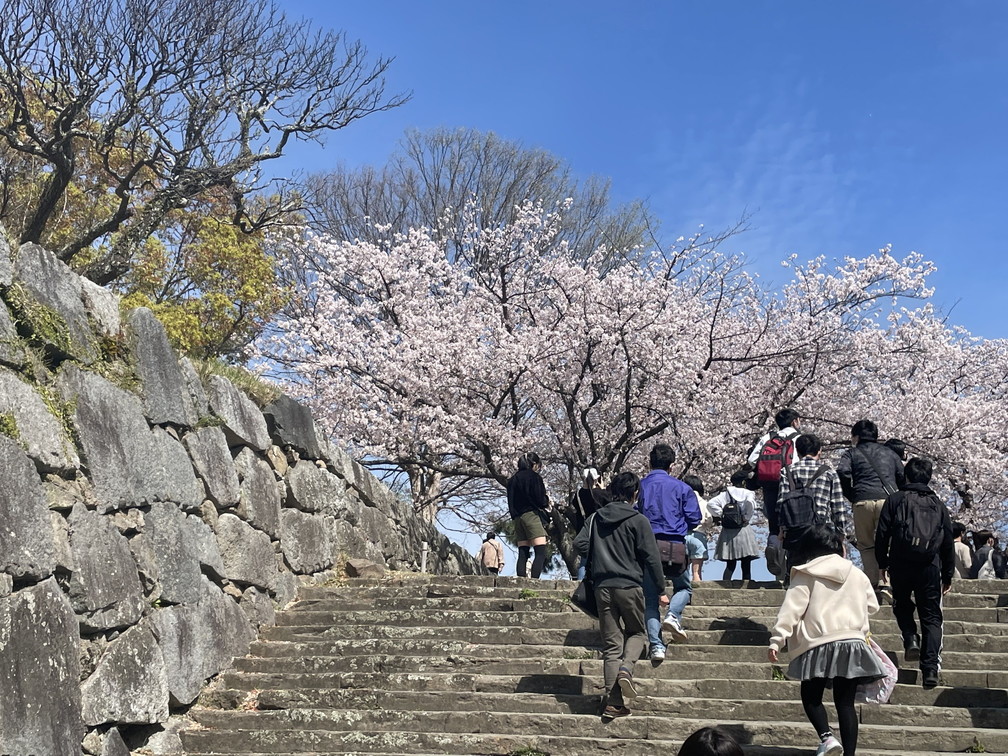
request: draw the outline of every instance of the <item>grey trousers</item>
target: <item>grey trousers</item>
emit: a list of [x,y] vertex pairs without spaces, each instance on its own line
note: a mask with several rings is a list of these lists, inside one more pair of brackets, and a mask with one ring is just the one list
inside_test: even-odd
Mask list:
[[642,586],[628,588],[596,588],[600,628],[604,649],[604,679],[608,697],[607,704],[615,706],[624,706],[622,693],[616,681],[620,667],[625,667],[632,673],[634,665],[640,658],[647,644],[647,636],[644,619],[644,597]]

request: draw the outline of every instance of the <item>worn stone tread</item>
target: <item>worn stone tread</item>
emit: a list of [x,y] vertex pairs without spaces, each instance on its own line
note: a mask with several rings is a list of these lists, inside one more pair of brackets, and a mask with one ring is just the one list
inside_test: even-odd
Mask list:
[[[485,577],[465,580],[355,581],[343,587],[305,589],[296,607],[278,616],[278,625],[264,629],[250,653],[207,690],[189,714],[199,725],[182,736],[189,754],[321,756],[325,754],[509,754],[530,747],[555,756],[599,753],[638,756],[677,752],[681,740],[698,727],[719,722],[742,742],[747,756],[806,756],[814,751],[814,737],[803,713],[797,682],[779,679],[765,657],[765,645],[783,593],[779,588],[700,584],[687,615],[688,643],[669,646],[667,661],[656,667],[643,660],[634,670],[638,693],[633,716],[604,726],[597,717],[603,692],[600,645],[596,623],[571,607],[566,599],[574,583]],[[991,754],[1008,750],[1008,581],[971,585],[948,597],[941,686],[927,692],[920,687],[917,668],[902,662],[902,638],[887,606],[872,621],[874,637],[900,666],[900,682],[887,706],[860,705],[859,755],[874,756],[964,751],[978,744]]]

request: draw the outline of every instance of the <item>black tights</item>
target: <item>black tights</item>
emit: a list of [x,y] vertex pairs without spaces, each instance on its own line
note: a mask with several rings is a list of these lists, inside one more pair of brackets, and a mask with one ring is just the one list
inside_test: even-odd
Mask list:
[[[546,558],[546,545],[537,545],[532,547],[534,554],[531,570],[531,577],[534,579],[539,579],[545,566]],[[520,577],[527,577],[527,563],[529,556],[530,550],[530,546],[519,546],[516,567],[516,575]]]
[[737,562],[741,561],[742,580],[751,580],[751,567],[752,563],[756,557],[748,556],[750,557],[742,557],[741,560],[725,560],[726,566],[723,576],[723,580],[727,581],[732,579]]
[[[858,680],[836,676],[833,680],[833,697],[838,719],[840,734],[839,738],[843,746],[845,756],[854,756],[856,749],[858,733],[858,720],[854,705]],[[801,681],[801,699],[806,715],[820,737],[830,731],[828,718],[822,702],[827,681],[824,677]]]

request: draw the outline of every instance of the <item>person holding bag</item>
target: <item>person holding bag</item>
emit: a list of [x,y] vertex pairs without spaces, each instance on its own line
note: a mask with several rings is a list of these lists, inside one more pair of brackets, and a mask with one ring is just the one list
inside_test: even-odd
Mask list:
[[665,580],[656,540],[648,520],[633,508],[640,486],[638,476],[631,472],[622,472],[611,482],[610,489],[613,500],[598,509],[575,538],[574,547],[583,557],[591,556],[587,568],[594,586],[600,630],[603,639],[604,675],[606,691],[602,721],[607,722],[631,714],[629,706],[637,695],[633,678],[634,665],[640,658],[647,644],[647,633],[645,628],[643,582],[646,573],[656,582]]
[[[858,735],[858,716],[854,705],[858,686],[884,677],[886,672],[866,640],[869,629],[869,616],[878,611],[879,605],[868,577],[845,558],[842,535],[829,523],[818,522],[808,528],[800,545],[800,552],[808,561],[792,569],[790,583],[772,631],[768,652],[769,662],[777,664],[779,651],[786,645],[791,658],[786,676],[801,681],[800,695],[803,707],[820,740],[817,756],[855,756]],[[835,737],[822,702],[825,689],[831,684],[839,725],[840,741]]]

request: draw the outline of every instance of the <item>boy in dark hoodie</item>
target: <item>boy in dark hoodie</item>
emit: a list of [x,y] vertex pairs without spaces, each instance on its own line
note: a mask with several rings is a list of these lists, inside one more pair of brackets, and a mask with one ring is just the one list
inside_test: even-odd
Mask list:
[[640,486],[638,475],[624,471],[609,484],[613,500],[598,509],[588,520],[575,539],[574,547],[584,557],[591,551],[590,572],[593,578],[599,613],[600,632],[604,643],[604,674],[607,696],[601,720],[607,722],[630,714],[629,704],[636,696],[633,680],[633,668],[647,644],[647,633],[645,628],[643,583],[646,570],[658,585],[665,581],[655,537],[648,519],[633,509]]
[[[933,468],[930,459],[911,458],[905,466],[905,489],[889,496],[882,507],[875,536],[875,551],[882,581],[888,575],[893,591],[892,610],[903,637],[906,661],[919,660],[923,688],[930,689],[938,685],[943,616],[941,605],[942,596],[950,590],[955,567],[954,548],[951,519],[945,506],[929,487]],[[915,603],[921,630],[919,637],[914,615]]]

